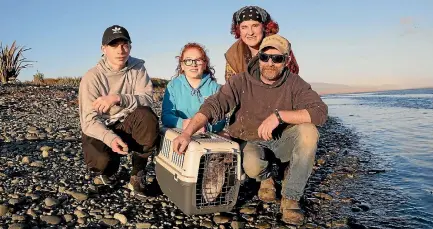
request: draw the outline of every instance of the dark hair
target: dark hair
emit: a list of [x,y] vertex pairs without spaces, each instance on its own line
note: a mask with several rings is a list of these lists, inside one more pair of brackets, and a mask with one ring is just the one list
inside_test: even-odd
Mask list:
[[[266,23],[262,23],[265,29],[265,37],[268,36],[276,34],[279,32],[279,28],[278,23],[271,19]],[[231,34],[234,35],[235,38],[238,39],[240,38],[240,25],[235,22],[236,21],[232,21],[231,30]]]
[[176,57],[178,60],[178,64],[175,71],[176,71],[175,77],[179,76],[179,75],[183,74],[183,72],[181,68],[181,63],[184,57],[184,54],[186,50],[191,49],[196,49],[201,53],[203,57],[203,61],[205,62],[206,66],[205,70],[204,70],[203,74],[209,74],[212,80],[216,80],[214,76],[215,75],[215,71],[213,67],[211,66],[210,65],[210,60],[204,47],[198,43],[192,42],[194,43],[187,43],[181,50],[180,55]]

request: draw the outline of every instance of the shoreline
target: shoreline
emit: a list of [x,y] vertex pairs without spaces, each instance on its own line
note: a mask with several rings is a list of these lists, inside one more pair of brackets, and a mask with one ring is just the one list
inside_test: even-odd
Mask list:
[[[84,167],[81,146],[77,102],[78,89],[71,87],[15,85],[0,85],[0,119],[1,123],[0,148],[0,225],[14,225],[21,228],[36,226],[43,227],[50,225],[88,227],[97,228],[111,226],[122,228],[280,228],[288,228],[280,220],[279,203],[264,204],[256,198],[258,183],[249,180],[241,187],[240,198],[234,210],[229,213],[189,216],[183,214],[160,192],[153,171],[153,164],[149,163],[148,182],[149,186],[148,198],[141,200],[131,197],[129,190],[123,188],[129,177],[130,163],[126,157],[122,158],[122,168],[118,175],[120,184],[112,189],[101,188],[93,183],[93,175]],[[327,123],[319,129],[321,135],[316,156],[316,162],[306,188],[302,203],[308,222],[300,228],[364,228],[352,214],[356,211],[368,211],[368,204],[360,202],[350,197],[350,193],[345,193],[344,186],[354,182],[362,171],[367,172],[369,152],[359,150],[357,136],[349,129],[343,126],[338,118],[330,117]],[[160,115],[161,101],[155,107],[156,114]],[[44,146],[49,146],[45,152],[40,148]]]
[[415,90],[432,89],[433,87],[429,86],[427,87],[405,88],[401,88],[381,89],[376,89],[356,90],[346,90],[348,91],[340,90],[330,90],[329,92],[325,90],[317,90],[319,95],[324,96],[342,95],[347,94],[353,94],[372,93],[388,92],[392,91],[411,90]]
[[[412,90],[433,89],[433,85],[421,86],[415,86],[407,87],[399,85],[389,86],[367,86],[345,85],[329,83],[311,82],[310,83],[312,87],[319,95],[324,96],[330,95],[353,94],[369,93],[384,92],[393,91],[408,90]],[[62,77],[58,78],[47,78],[41,81],[24,81],[10,82],[9,85],[28,86],[28,85],[45,87],[47,86],[57,88],[71,88],[78,87],[81,77]],[[155,78],[151,78],[155,91],[159,92],[164,89],[170,80],[171,79]]]

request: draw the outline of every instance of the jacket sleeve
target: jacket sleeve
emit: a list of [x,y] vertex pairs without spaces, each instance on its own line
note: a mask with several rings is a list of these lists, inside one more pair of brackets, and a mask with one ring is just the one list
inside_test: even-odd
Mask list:
[[162,104],[162,108],[161,119],[163,126],[170,128],[182,128],[183,120],[183,119],[177,116],[176,113],[176,101],[173,95],[173,90],[171,84],[168,84],[166,88]]
[[227,61],[225,68],[225,79],[227,83],[228,81],[233,75],[237,74],[234,70],[230,65]]
[[328,116],[328,107],[322,100],[318,93],[314,91],[311,87],[311,85],[304,81],[300,76],[296,75],[292,87],[292,91],[293,105],[295,110],[299,110],[306,109],[310,115],[312,124],[319,126],[323,125],[326,121]]
[[[210,131],[214,133],[218,133],[222,131],[224,128],[226,124],[226,118],[223,119],[219,121],[215,124],[213,125],[209,125]],[[213,90],[213,92],[214,94],[218,92],[218,91],[221,87],[221,85],[217,84],[216,85]]]
[[120,94],[120,106],[124,107],[128,107],[135,108],[141,106],[148,106],[152,107],[153,103],[153,86],[147,71],[144,66],[142,66],[138,73],[137,81],[135,86],[135,90],[134,94]]
[[97,86],[96,77],[92,72],[87,72],[80,82],[79,91],[79,109],[80,123],[82,132],[88,136],[92,137],[101,141],[105,143],[106,145],[111,147],[111,142],[118,136],[103,123],[98,119],[98,114],[93,108],[92,104],[97,98],[101,96]]
[[225,115],[232,110],[238,105],[240,100],[240,96],[239,91],[243,89],[241,89],[243,78],[242,74],[237,77],[230,78],[228,82],[227,82],[221,87],[217,93],[209,97],[200,107],[199,112],[203,114],[207,117],[209,122],[214,125],[219,121],[225,119]]

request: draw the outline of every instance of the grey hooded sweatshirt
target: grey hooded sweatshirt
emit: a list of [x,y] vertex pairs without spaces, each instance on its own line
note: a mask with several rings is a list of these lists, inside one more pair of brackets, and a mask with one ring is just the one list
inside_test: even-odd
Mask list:
[[[79,90],[79,107],[80,123],[82,131],[85,135],[98,139],[105,143],[106,145],[111,146],[111,142],[118,136],[107,127],[117,121],[122,122],[128,114],[132,112],[139,106],[148,106],[152,107],[153,101],[153,87],[150,79],[144,66],[144,61],[130,56],[125,67],[119,71],[113,71],[109,65],[104,55],[96,66],[90,69],[81,79]],[[121,97],[119,106],[112,107],[106,114],[98,114],[93,108],[92,103],[99,97],[117,93]]]

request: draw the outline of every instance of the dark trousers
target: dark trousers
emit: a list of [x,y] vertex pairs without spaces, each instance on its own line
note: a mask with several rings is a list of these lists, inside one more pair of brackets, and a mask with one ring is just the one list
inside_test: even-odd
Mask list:
[[[131,175],[135,175],[140,171],[144,171],[147,164],[147,159],[157,147],[159,143],[159,124],[157,116],[150,107],[140,107],[127,116],[123,122],[118,122],[108,128],[113,130],[128,146],[129,152],[134,151],[131,156],[132,158],[132,166],[133,166]],[[82,133],[82,146],[84,154],[84,160],[89,169],[99,174],[110,176],[114,175],[118,170],[120,163],[120,159],[121,155],[112,151],[111,147],[99,140]]]

